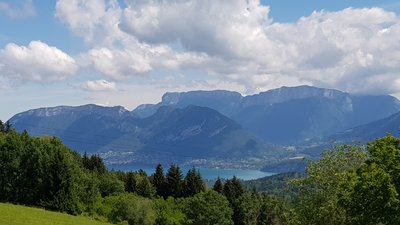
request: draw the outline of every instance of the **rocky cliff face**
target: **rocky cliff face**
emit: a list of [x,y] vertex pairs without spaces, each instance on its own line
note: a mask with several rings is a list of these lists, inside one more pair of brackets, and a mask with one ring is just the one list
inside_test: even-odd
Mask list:
[[336,90],[319,88],[308,86],[301,86],[297,87],[284,87],[267,91],[254,95],[244,97],[238,93],[226,91],[197,91],[178,93],[166,93],[160,103],[144,107],[139,107],[133,112],[139,115],[150,116],[160,107],[167,105],[172,107],[181,108],[190,105],[197,105],[212,108],[234,120],[266,141],[279,144],[290,144],[303,141],[312,138],[320,138],[351,127],[357,126],[386,117],[400,110],[400,103],[396,98],[387,95],[373,96],[356,96]]

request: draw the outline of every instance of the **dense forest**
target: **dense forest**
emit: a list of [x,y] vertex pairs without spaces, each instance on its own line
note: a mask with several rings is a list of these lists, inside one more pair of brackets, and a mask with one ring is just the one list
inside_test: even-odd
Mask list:
[[[194,167],[184,175],[178,165],[171,165],[166,172],[161,164],[157,166],[153,174],[149,175],[142,171],[108,171],[99,155],[82,155],[66,147],[57,137],[32,137],[27,132],[17,133],[9,123],[0,123],[0,201],[39,207],[76,215],[86,215],[99,220],[107,221],[117,224],[157,224],[168,225],[191,224],[200,225],[215,224],[256,225],[279,224],[299,225],[368,224],[400,224],[400,139],[389,135],[371,142],[367,146],[349,145],[338,145],[333,149],[325,151],[319,161],[309,163],[306,175],[277,176],[276,182],[266,184],[250,183],[247,188],[236,178],[225,180],[218,179],[212,187],[207,187],[200,174]],[[260,186],[266,187],[269,191],[258,192]]]

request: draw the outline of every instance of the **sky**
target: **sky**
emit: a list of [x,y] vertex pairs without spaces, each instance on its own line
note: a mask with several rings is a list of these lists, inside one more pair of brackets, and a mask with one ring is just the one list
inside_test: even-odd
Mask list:
[[173,92],[222,89],[236,91],[248,95],[283,86],[311,85],[324,88],[332,88],[355,94],[390,94],[400,98],[400,1],[378,0],[337,0],[333,1],[317,0],[117,0],[0,0],[0,119],[4,121],[17,113],[34,108],[68,105],[97,104],[107,106],[121,105],[130,110],[141,104],[159,102],[164,92]]

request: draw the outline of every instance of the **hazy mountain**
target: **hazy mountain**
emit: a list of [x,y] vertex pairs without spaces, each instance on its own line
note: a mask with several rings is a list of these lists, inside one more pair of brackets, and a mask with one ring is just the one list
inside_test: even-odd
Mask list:
[[307,86],[284,87],[267,91],[254,95],[244,97],[235,92],[221,91],[195,91],[179,93],[166,93],[159,104],[151,105],[143,105],[134,110],[134,114],[140,117],[145,117],[153,114],[157,108],[167,105],[178,108],[194,105],[212,108],[236,121],[247,129],[268,142],[280,144],[290,144],[303,141],[312,138],[321,138],[334,133],[386,117],[400,110],[400,102],[395,98],[389,95],[369,96],[357,96],[336,90],[319,88]]
[[90,104],[76,107],[68,106],[63,106],[34,109],[14,115],[10,120],[13,125],[17,130],[26,130],[31,134],[37,136],[50,135],[60,137],[65,143],[65,144],[73,149],[83,152],[93,152],[117,138],[122,132],[115,128],[122,119],[130,116],[130,112],[122,107],[104,107]]
[[[400,103],[396,98],[387,95],[373,96],[355,96],[341,91],[304,86],[298,87],[284,87],[245,97],[236,92],[224,91],[195,91],[179,93],[166,93],[159,104],[142,105],[130,112],[121,107],[104,107],[93,105],[73,107],[64,106],[31,110],[18,114],[11,118],[11,123],[19,130],[25,130],[34,135],[52,135],[60,137],[66,145],[81,152],[100,153],[110,162],[120,163],[137,162],[145,163],[170,162],[189,162],[211,166],[225,166],[230,162],[236,162],[229,165],[237,167],[238,163],[243,167],[261,168],[283,172],[304,167],[304,162],[298,161],[299,157],[316,158],[331,140],[370,140],[389,132],[397,133],[399,114],[387,117],[400,111]],[[281,147],[266,143],[284,145]],[[345,130],[344,134],[336,134]]]
[[352,143],[361,142],[365,143],[367,141],[373,140],[377,138],[385,136],[388,132],[395,136],[399,136],[400,132],[400,113],[396,113],[386,118],[372,122],[368,124],[359,126],[331,136],[327,139],[330,140],[339,142]]
[[171,106],[179,108],[183,108],[192,105],[201,106],[210,108],[214,109],[223,114],[228,116],[233,114],[237,111],[240,106],[241,101],[243,97],[242,95],[236,92],[220,90],[214,91],[194,91],[178,93],[179,92],[169,92],[163,95],[161,102],[157,104],[148,104],[140,105],[131,112],[140,118],[147,117],[155,113],[159,107],[164,106]]
[[52,135],[60,137],[66,145],[81,152],[100,153],[116,162],[138,161],[144,163],[151,159],[153,164],[162,161],[169,161],[192,160],[202,158],[226,158],[259,156],[267,154],[274,149],[246,131],[239,124],[214,110],[209,108],[196,106],[188,106],[183,109],[165,106],[158,108],[155,114],[145,118],[137,118],[127,111],[120,107],[103,107],[91,105],[76,107],[65,107],[43,108],[20,113],[11,118],[11,123],[19,130],[25,129],[33,135]]

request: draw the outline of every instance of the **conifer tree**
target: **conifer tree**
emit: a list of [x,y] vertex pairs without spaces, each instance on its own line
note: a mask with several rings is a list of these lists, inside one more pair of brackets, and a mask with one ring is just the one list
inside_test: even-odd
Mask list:
[[237,199],[244,193],[244,190],[239,180],[238,180],[235,175],[233,178],[226,181],[224,185],[223,192],[226,197],[231,204]]
[[136,191],[136,187],[137,183],[136,181],[135,174],[131,171],[126,174],[125,190],[128,192],[134,193]]
[[214,184],[213,189],[215,191],[219,193],[223,193],[223,185],[221,180],[219,176],[218,177]]
[[167,173],[166,178],[166,188],[167,196],[171,196],[177,198],[182,196],[183,182],[183,176],[181,171],[178,165],[174,164],[172,164]]
[[203,191],[205,191],[205,185],[198,170],[197,170],[194,168],[193,168],[188,171],[186,176],[184,180],[184,187],[183,196],[188,197],[194,196],[194,195]]
[[165,189],[166,187],[166,177],[165,179],[163,168],[161,164],[158,164],[156,168],[155,172],[152,176],[152,183],[155,188],[156,192],[156,195],[166,198],[166,196],[167,198]]

